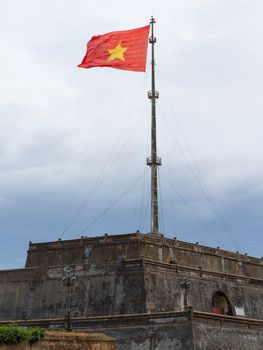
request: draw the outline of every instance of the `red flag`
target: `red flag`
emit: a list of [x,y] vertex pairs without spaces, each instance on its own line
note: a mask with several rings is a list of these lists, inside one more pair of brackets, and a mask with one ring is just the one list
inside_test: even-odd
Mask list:
[[108,67],[126,70],[139,71],[145,72],[146,68],[146,61],[148,41],[150,25],[143,27],[131,30],[119,31],[111,32],[103,35],[93,36],[87,45],[87,52],[82,62],[78,67],[86,68],[99,67]]

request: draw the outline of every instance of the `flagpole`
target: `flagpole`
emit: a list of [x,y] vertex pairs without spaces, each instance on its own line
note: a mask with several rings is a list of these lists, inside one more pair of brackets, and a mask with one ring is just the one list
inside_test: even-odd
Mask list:
[[151,34],[149,40],[150,45],[151,43],[151,89],[148,93],[148,97],[151,101],[151,157],[147,157],[147,165],[151,167],[151,234],[159,235],[158,208],[158,166],[161,166],[161,158],[157,156],[157,146],[156,123],[156,101],[159,97],[159,92],[155,90],[155,69],[154,46],[157,40],[154,36],[154,28],[155,20],[152,16],[150,21],[151,29]]

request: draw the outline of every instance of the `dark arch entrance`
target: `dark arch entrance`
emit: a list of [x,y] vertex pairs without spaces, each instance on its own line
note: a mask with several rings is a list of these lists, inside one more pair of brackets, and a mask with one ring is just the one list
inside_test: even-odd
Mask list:
[[226,315],[233,316],[233,310],[231,305],[228,299],[224,293],[220,291],[218,291],[213,294],[212,301],[213,311],[214,313]]

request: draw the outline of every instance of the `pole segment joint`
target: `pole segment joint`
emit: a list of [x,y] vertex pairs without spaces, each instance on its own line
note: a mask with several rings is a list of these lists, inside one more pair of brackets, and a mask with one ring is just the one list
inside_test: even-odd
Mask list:
[[155,90],[153,95],[152,91],[148,91],[148,97],[150,100],[154,98],[153,97],[156,99],[160,98],[159,97],[159,91]]

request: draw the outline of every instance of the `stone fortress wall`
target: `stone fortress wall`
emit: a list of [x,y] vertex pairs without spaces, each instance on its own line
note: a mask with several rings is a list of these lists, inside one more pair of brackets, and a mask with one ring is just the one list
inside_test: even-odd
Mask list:
[[67,306],[67,287],[63,284],[62,277],[69,268],[77,278],[71,289],[71,312],[73,329],[80,330],[101,332],[116,338],[117,350],[143,350],[147,349],[164,350],[169,349],[222,350],[241,350],[245,349],[260,350],[263,340],[263,289],[262,260],[245,255],[166,238],[136,233],[125,235],[108,236],[42,243],[30,244],[25,268],[0,271],[0,324],[12,322],[27,326],[36,325],[50,329],[64,329]]
[[[61,283],[65,267],[71,267],[77,278],[72,288],[72,316],[101,316],[106,315],[172,311],[183,310],[185,302],[196,310],[212,313],[215,308],[215,296],[217,292],[225,296],[229,314],[236,315],[236,310],[243,309],[244,316],[256,319],[263,319],[263,265],[263,260],[237,253],[228,252],[218,248],[211,248],[167,238],[136,233],[126,235],[106,236],[44,243],[30,244],[25,269],[0,271],[0,319],[23,319],[61,317],[65,314],[67,298],[67,288]],[[185,291],[180,287],[184,278],[190,282],[190,287]]]

